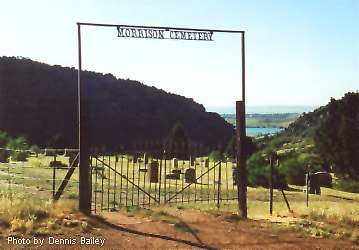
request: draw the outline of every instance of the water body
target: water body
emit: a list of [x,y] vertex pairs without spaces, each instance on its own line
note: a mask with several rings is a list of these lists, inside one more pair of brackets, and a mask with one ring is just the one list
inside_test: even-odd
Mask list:
[[248,128],[247,126],[246,130],[246,134],[249,136],[269,135],[272,135],[277,133],[281,131],[283,129],[279,128]]
[[[310,112],[316,109],[318,107],[316,106],[298,106],[272,105],[269,105],[265,106],[247,106],[246,109],[246,113],[249,114],[268,114],[289,113],[298,113],[300,114],[304,112]],[[235,106],[225,107],[227,106],[208,106],[205,110],[212,112],[216,112],[220,114],[235,114]]]

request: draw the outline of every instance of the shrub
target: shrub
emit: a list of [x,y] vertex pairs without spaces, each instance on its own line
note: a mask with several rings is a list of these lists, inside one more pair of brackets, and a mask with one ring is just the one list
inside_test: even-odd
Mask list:
[[322,164],[318,156],[318,155],[310,153],[301,153],[303,154],[291,155],[288,159],[283,161],[280,165],[280,171],[286,175],[287,182],[290,184],[297,185],[305,185],[305,175],[307,172],[307,166],[310,166],[310,171],[312,172],[316,172],[320,170],[321,170],[321,164]]
[[11,160],[16,161],[27,161],[28,156],[28,152],[22,151],[13,151],[11,154]]
[[10,138],[6,132],[4,132],[0,131],[0,147],[5,147],[8,143],[10,139]]
[[6,150],[1,150],[0,148],[0,162],[5,163],[9,162],[10,152]]
[[301,164],[301,162],[297,159],[299,158],[292,158],[287,160],[280,164],[280,167],[281,171],[285,173],[287,182],[290,184],[297,185],[305,185],[305,175],[307,171],[305,165]]

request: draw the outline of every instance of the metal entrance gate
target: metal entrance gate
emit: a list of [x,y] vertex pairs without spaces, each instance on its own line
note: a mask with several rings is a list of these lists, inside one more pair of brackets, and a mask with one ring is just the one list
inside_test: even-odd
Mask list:
[[133,155],[123,154],[118,155],[110,154],[99,154],[91,156],[91,180],[92,194],[91,198],[92,210],[96,213],[106,210],[110,212],[122,207],[134,207],[149,208],[154,205],[174,203],[195,202],[216,202],[219,207],[221,200],[230,200],[237,199],[237,194],[236,185],[233,176],[236,171],[236,164],[231,162],[215,161],[210,161],[208,158],[202,157],[186,160],[180,160],[175,158],[169,159],[164,159],[151,158],[144,153],[131,154]]

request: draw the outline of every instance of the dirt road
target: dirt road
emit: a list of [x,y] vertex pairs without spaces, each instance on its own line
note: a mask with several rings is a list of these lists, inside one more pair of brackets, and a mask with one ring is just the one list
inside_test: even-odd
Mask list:
[[[46,244],[46,238],[43,246],[35,249],[143,249],[359,249],[359,246],[349,241],[328,239],[322,239],[310,237],[288,231],[284,231],[273,228],[264,221],[256,221],[250,220],[244,221],[232,219],[222,216],[216,217],[212,215],[194,210],[187,210],[169,209],[166,212],[182,221],[192,229],[190,230],[181,231],[173,225],[167,222],[157,221],[147,217],[130,217],[123,213],[110,213],[104,214],[106,221],[98,221],[94,219],[101,227],[100,233],[85,236],[105,239],[103,247],[94,244],[86,245],[80,245],[80,235],[76,236],[77,244],[73,245],[52,245]],[[28,247],[22,249],[30,249],[30,245]]]

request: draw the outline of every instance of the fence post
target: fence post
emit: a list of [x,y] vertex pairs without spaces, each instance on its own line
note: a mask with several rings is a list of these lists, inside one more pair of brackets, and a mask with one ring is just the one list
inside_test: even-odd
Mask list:
[[84,84],[81,83],[82,60],[81,55],[81,24],[77,23],[78,31],[78,61],[79,65],[78,72],[78,101],[79,131],[79,158],[80,162],[79,167],[79,210],[85,214],[91,214],[91,205],[90,178],[90,172],[89,141],[89,134],[87,130],[87,96],[86,96]]
[[244,101],[236,101],[236,136],[237,148],[236,153],[237,169],[238,173],[237,178],[237,196],[239,204],[239,208],[242,218],[247,219],[247,184],[246,161],[245,150],[244,148],[246,136],[245,127],[245,105]]
[[53,169],[53,174],[52,187],[53,191],[52,189],[52,198],[55,199],[56,185],[56,180],[55,182],[56,176],[56,155],[54,155],[54,162],[52,167]]

